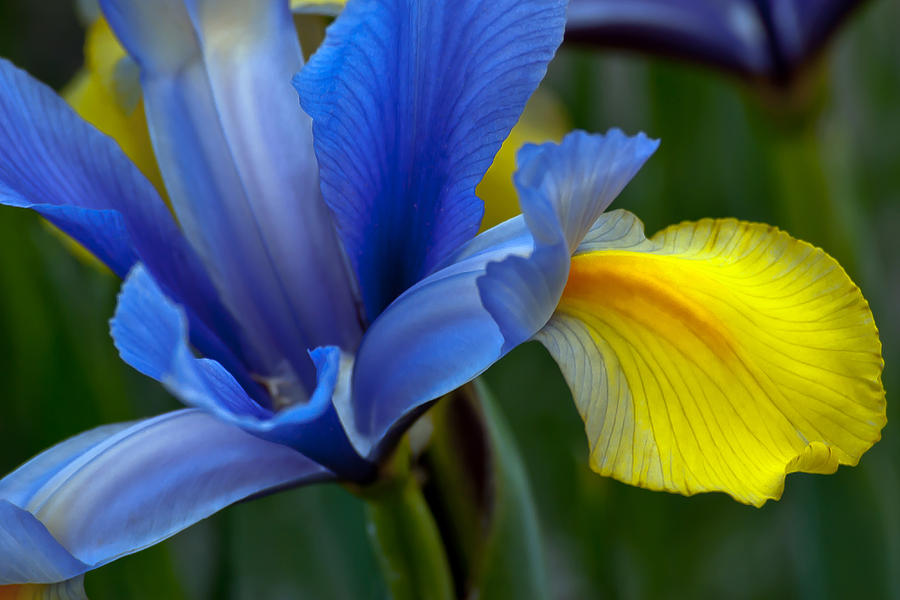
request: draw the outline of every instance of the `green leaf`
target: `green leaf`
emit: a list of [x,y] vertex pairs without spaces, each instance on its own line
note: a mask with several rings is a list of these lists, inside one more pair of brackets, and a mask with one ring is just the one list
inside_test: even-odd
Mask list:
[[513,598],[518,600],[548,598],[549,594],[537,514],[525,468],[507,424],[486,385],[480,380],[475,384],[490,442],[493,479],[493,502],[489,529],[472,595],[481,598]]

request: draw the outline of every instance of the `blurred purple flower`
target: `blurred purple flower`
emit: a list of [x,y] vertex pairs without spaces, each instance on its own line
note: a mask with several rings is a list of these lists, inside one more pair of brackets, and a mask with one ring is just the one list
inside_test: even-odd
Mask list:
[[571,0],[569,7],[566,40],[662,54],[710,65],[746,78],[760,78],[783,85],[792,80],[803,65],[818,54],[834,32],[852,11],[865,1],[858,0]]

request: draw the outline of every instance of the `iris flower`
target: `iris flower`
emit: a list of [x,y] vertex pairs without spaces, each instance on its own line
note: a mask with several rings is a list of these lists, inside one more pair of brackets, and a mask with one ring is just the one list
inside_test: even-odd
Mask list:
[[567,40],[661,53],[718,67],[741,76],[762,79],[778,84],[788,83],[803,66],[816,56],[842,21],[865,0],[771,0],[570,0]]
[[101,0],[104,16],[140,69],[143,103],[157,162],[176,216],[114,142],[83,121],[52,91],[5,61],[0,65],[0,202],[34,210],[78,241],[124,279],[110,331],[123,360],[171,390],[188,408],[136,422],[106,425],[53,446],[0,481],[0,584],[62,582],[166,538],[238,499],[324,479],[368,483],[405,428],[434,401],[474,378],[514,347],[532,338],[543,342],[562,369],[586,425],[592,469],[633,484],[685,494],[718,490],[755,505],[780,496],[786,472],[828,472],[853,463],[878,439],[885,420],[880,343],[866,301],[838,264],[825,253],[772,227],[727,219],[683,223],[647,239],[636,216],[606,208],[658,146],[644,135],[570,133],[562,142],[522,147],[515,176],[522,214],[476,236],[484,208],[474,189],[538,84],[564,35],[565,0],[460,0],[450,3],[409,0],[351,0],[329,29],[325,41],[305,67],[286,0]]

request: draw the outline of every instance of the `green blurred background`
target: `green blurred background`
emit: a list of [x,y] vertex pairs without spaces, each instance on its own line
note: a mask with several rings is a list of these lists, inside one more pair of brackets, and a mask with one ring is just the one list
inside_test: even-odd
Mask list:
[[[772,223],[823,246],[843,262],[870,302],[883,338],[889,422],[898,415],[892,399],[900,367],[900,45],[900,2],[876,0],[859,12],[835,40],[807,80],[815,109],[788,111],[771,95],[720,74],[684,64],[618,53],[565,48],[552,65],[546,85],[564,101],[574,126],[598,132],[616,126],[662,138],[662,147],[616,204],[640,215],[650,232],[682,220],[721,215]],[[900,597],[900,439],[890,422],[883,438],[855,468],[842,467],[835,476],[791,475],[783,499],[754,510],[717,493],[688,498],[632,488],[590,473],[582,427],[557,368],[536,343],[514,351],[486,375],[513,430],[535,493],[554,598],[799,598]],[[113,311],[118,280],[77,260],[38,219],[22,210],[0,210],[0,472],[5,473],[52,443],[98,424],[147,416],[179,406],[156,384],[120,362],[108,336],[107,321]],[[296,490],[235,506],[163,544],[100,569],[87,578],[92,599],[151,598],[381,598],[386,593],[365,533],[362,502],[336,485]],[[65,84],[82,62],[83,32],[70,1],[0,0],[0,53],[56,88]]]

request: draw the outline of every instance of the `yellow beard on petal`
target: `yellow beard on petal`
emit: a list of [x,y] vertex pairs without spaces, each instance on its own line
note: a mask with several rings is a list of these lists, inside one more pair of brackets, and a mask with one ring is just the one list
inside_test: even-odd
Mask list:
[[727,328],[714,313],[684,292],[683,284],[693,275],[678,268],[678,264],[663,257],[610,251],[604,253],[602,260],[592,260],[581,257],[574,257],[572,270],[564,294],[566,309],[588,313],[596,306],[595,293],[600,289],[605,306],[643,327],[653,329],[672,343],[681,346],[682,352],[690,352],[697,343],[714,353],[719,360],[727,361],[734,359],[734,351]]

